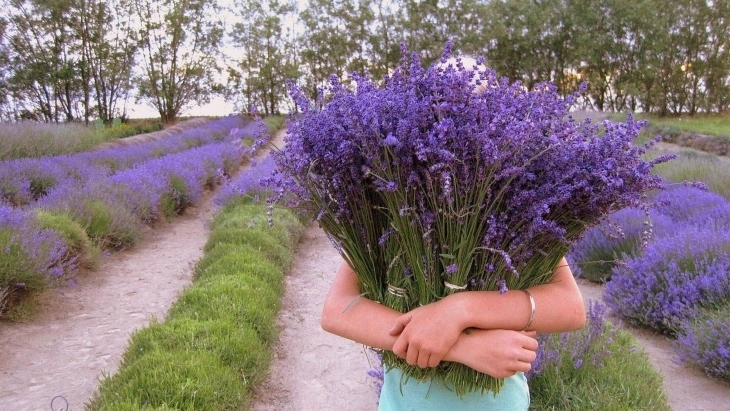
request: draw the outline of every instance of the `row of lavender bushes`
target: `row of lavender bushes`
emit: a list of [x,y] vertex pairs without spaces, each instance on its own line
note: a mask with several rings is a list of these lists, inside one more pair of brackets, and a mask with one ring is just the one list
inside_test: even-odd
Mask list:
[[571,252],[569,256],[577,274],[596,282],[605,283],[604,301],[618,315],[634,324],[650,328],[676,339],[676,348],[680,358],[694,362],[704,369],[707,374],[722,381],[730,382],[730,275],[730,201],[716,193],[684,185],[674,185],[652,198],[649,212],[627,208],[612,215],[609,221],[590,230]]
[[100,252],[126,247],[138,240],[143,227],[177,214],[200,199],[205,189],[212,188],[234,172],[256,147],[253,141],[263,131],[260,125],[238,116],[230,116],[195,128],[189,129],[163,140],[126,147],[35,159],[8,160],[0,163],[0,278],[0,315],[13,316],[24,311],[21,307],[27,298],[51,283],[71,280],[80,267],[93,267]]

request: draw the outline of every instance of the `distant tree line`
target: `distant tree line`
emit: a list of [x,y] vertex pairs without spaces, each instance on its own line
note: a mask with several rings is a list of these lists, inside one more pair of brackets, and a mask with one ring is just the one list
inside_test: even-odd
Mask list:
[[[192,103],[202,104],[220,92],[244,111],[253,105],[266,115],[296,109],[287,95],[286,79],[293,79],[315,98],[332,73],[346,79],[348,73],[366,71],[378,79],[394,68],[401,57],[400,44],[420,53],[425,65],[439,57],[447,40],[454,40],[457,52],[482,57],[500,74],[530,87],[543,80],[555,83],[562,93],[571,93],[584,81],[589,86],[582,105],[605,111],[642,111],[665,115],[723,112],[730,108],[730,2],[715,0],[308,0],[299,11],[295,0],[232,0],[224,5],[208,0],[0,0],[0,119],[33,119],[52,122],[125,117],[128,100],[146,101],[157,109],[163,122],[175,121]],[[234,18],[223,21],[223,9]]]

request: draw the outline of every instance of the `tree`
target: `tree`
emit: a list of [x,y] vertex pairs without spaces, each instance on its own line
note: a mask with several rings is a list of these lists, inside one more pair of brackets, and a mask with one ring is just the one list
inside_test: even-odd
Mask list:
[[4,19],[0,18],[0,121],[12,118],[11,111],[10,102],[8,98],[9,92],[7,77],[10,68],[9,61],[8,48],[4,41],[7,23]]
[[29,118],[47,121],[73,121],[76,117],[80,98],[79,89],[79,81],[76,75],[78,62],[72,46],[74,40],[67,23],[73,9],[73,3],[69,0],[52,1],[44,0],[9,0],[4,9],[6,15],[5,20],[8,24],[6,39],[10,53],[9,58],[13,71],[9,79],[9,90],[14,101],[22,107],[21,111]]
[[[81,59],[79,70],[81,77],[86,110],[84,117],[87,123],[91,115],[96,114],[104,123],[109,125],[115,117],[126,117],[125,105],[131,89],[131,77],[136,47],[131,35],[129,20],[123,13],[118,1],[78,0],[78,11],[72,18],[71,23],[76,33]],[[94,101],[93,107],[90,101],[93,97]]]
[[[387,45],[376,49],[375,45],[380,39],[378,29],[382,33],[383,28],[392,23],[387,6],[377,9],[371,0],[344,0],[336,2],[325,0],[309,0],[306,8],[301,12],[300,16],[304,31],[299,42],[301,67],[304,74],[300,79],[301,85],[314,100],[319,96],[319,90],[326,85],[331,75],[338,76],[343,83],[349,82],[348,74],[354,72],[364,73],[374,67],[380,72],[389,64],[374,63],[374,56],[387,57],[392,49]],[[381,19],[375,23],[376,11]]]
[[238,0],[234,6],[238,18],[231,31],[233,42],[244,54],[234,67],[229,68],[229,83],[235,91],[240,89],[243,93],[228,93],[241,96],[239,103],[246,109],[252,106],[263,108],[264,115],[279,114],[282,102],[287,96],[286,80],[297,76],[296,56],[293,52],[294,48],[293,32],[291,28],[285,29],[283,20],[292,16],[295,9],[293,2],[274,0],[270,0],[266,3],[250,0]]
[[397,9],[395,4],[389,0],[374,0],[371,6],[373,15],[372,29],[367,42],[371,45],[370,54],[371,61],[369,65],[369,71],[374,79],[380,79],[396,67],[400,58],[400,43],[402,39],[400,35],[399,23],[397,19]]
[[211,94],[219,91],[220,87],[216,82],[215,75],[220,69],[217,64],[223,32],[222,22],[215,14],[218,9],[216,2],[201,0],[165,0],[158,2],[152,2],[145,0],[128,0],[131,14],[137,18],[140,28],[136,37],[140,46],[142,73],[135,78],[140,99],[148,101],[159,113],[163,122],[167,123],[174,122],[184,109],[192,103],[203,104],[209,102]]

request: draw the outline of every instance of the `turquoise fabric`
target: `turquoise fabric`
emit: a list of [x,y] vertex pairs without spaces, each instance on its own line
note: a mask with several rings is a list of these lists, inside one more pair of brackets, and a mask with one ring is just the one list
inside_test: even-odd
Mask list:
[[529,391],[526,379],[521,372],[504,380],[503,388],[496,396],[491,392],[472,392],[461,398],[441,382],[422,382],[409,378],[406,383],[401,384],[401,371],[395,368],[385,373],[384,382],[381,393],[378,411],[527,411],[530,402]]

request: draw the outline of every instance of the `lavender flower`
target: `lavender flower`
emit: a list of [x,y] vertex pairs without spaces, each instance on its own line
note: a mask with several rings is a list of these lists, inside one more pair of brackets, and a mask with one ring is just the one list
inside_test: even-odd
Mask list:
[[244,197],[253,197],[264,192],[265,178],[271,175],[276,166],[273,157],[270,155],[264,159],[252,165],[249,169],[245,170],[236,178],[223,185],[216,196],[214,202],[219,205],[224,205],[237,198]]
[[598,225],[589,229],[571,249],[567,257],[574,274],[594,282],[603,283],[610,279],[613,267],[624,258],[639,255],[646,246],[651,238],[676,229],[676,224],[666,215],[653,209],[648,211],[634,208],[625,208],[612,214]]

